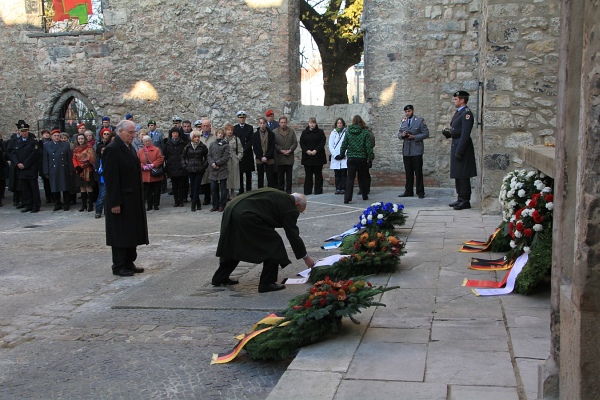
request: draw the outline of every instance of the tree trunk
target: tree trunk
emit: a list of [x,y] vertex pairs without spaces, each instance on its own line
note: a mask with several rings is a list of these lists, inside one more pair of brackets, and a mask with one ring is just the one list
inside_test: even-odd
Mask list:
[[349,102],[347,91],[347,85],[348,83],[346,75],[347,68],[340,64],[332,61],[327,62],[322,60],[323,71],[324,91],[325,95],[324,100],[324,105],[328,106],[336,104],[348,104]]

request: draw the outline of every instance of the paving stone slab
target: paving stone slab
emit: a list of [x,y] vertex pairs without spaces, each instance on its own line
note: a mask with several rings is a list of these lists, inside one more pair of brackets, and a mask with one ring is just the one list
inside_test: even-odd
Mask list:
[[529,359],[525,358],[516,358],[518,368],[521,379],[527,399],[533,400],[538,398],[538,367],[547,360]]
[[462,341],[458,340],[433,342],[428,345],[427,368],[425,382],[445,382],[449,384],[469,385],[516,386],[515,378],[510,357],[509,351],[497,351],[499,346],[506,346],[507,340],[480,340]]
[[[427,346],[422,344],[388,343],[369,342],[360,344],[351,363],[345,379],[374,379],[392,381],[407,381],[422,382],[424,377],[425,365],[427,354]],[[372,356],[377,353],[377,357]]]
[[536,327],[529,327],[525,328],[510,328],[510,333],[515,357],[526,358],[535,358],[544,360],[550,355],[551,343],[551,338],[550,331]]
[[490,400],[519,400],[517,389],[512,387],[486,386],[474,386],[450,385],[448,400],[483,400],[481,399]]
[[431,338],[434,341],[456,340],[458,339],[467,341],[474,340],[494,340],[507,341],[507,333],[503,319],[473,318],[439,320],[437,317],[433,319]]
[[379,399],[399,399],[422,400],[447,400],[447,386],[442,383],[426,383],[367,380],[362,379],[360,380],[343,380],[340,385],[334,398],[336,400],[359,399],[366,399],[370,400]]
[[336,391],[342,379],[342,374],[333,372],[311,371],[287,370],[283,375],[279,382],[271,392],[267,398],[269,400],[287,400],[310,399],[333,399]]
[[366,332],[361,343],[377,342],[386,343],[416,343],[425,344],[429,342],[430,338],[430,329],[412,329],[390,328],[377,328],[371,327]]

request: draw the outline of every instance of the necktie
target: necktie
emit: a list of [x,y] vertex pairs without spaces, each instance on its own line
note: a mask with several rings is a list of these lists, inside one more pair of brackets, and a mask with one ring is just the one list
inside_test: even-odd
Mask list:
[[408,126],[410,129],[411,123],[411,118],[409,118],[408,121]]

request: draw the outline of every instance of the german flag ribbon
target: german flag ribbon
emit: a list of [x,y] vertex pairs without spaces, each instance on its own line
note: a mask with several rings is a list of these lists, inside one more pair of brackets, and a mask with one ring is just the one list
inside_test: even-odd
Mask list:
[[491,244],[496,236],[501,230],[500,228],[496,228],[496,229],[486,242],[479,241],[475,240],[471,240],[464,242],[462,247],[459,250],[459,252],[471,253],[478,252],[483,252],[488,250]]
[[[255,324],[253,326],[250,333],[236,336],[239,341],[235,347],[228,353],[220,356],[219,354],[213,354],[211,361],[211,364],[220,364],[227,363],[236,358],[239,353],[248,342],[257,336],[271,329],[285,317],[280,316],[275,313],[272,313]],[[286,326],[290,321],[286,321],[278,326]],[[256,329],[261,325],[271,325],[261,329]]]
[[515,261],[508,261],[503,257],[501,258],[492,260],[488,260],[477,258],[471,258],[471,260],[468,267],[471,269],[476,270],[494,271],[497,270],[507,270],[511,268]]
[[[511,269],[506,275],[502,282],[497,283],[502,285],[498,288],[493,287],[489,288],[471,288],[471,291],[477,296],[488,296],[508,294],[514,290],[515,284],[518,276],[526,264],[528,260],[528,254],[524,253],[515,260],[514,265]],[[474,281],[477,282],[487,282],[485,281]]]

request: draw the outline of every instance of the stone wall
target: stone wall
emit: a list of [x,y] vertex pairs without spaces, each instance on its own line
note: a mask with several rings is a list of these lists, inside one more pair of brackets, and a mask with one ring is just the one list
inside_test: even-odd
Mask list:
[[[559,18],[559,2],[555,0],[529,0],[506,3],[500,0],[434,0],[428,1],[402,0],[393,2],[382,0],[365,0],[365,28],[366,34],[365,65],[366,96],[371,105],[371,122],[381,140],[394,140],[406,104],[413,104],[417,115],[424,117],[430,129],[430,138],[426,143],[424,172],[429,179],[442,186],[453,186],[449,176],[449,142],[439,133],[449,122],[454,111],[450,99],[455,90],[464,89],[471,93],[469,104],[482,126],[475,126],[472,133],[478,161],[478,177],[471,182],[479,191],[483,209],[487,212],[498,212],[497,197],[501,180],[508,171],[525,166],[518,156],[518,144],[553,144],[557,88]],[[392,174],[403,172],[399,146],[388,146],[380,168]]]
[[123,0],[104,0],[105,31],[85,34],[42,34],[38,28],[20,24],[8,24],[0,18],[2,66],[0,64],[0,92],[8,94],[0,109],[0,132],[13,132],[17,119],[25,119],[34,127],[36,120],[50,117],[61,94],[73,89],[83,94],[97,116],[107,115],[118,121],[131,112],[137,121],[145,125],[148,119],[156,119],[161,130],[168,130],[172,116],[176,114],[186,119],[211,118],[219,125],[236,121],[235,114],[240,108],[247,111],[252,123],[270,107],[280,114],[287,100],[300,98],[298,43],[299,38],[297,1],[285,1],[278,7],[257,8],[252,5],[260,2],[202,0],[191,2],[172,0],[148,0],[132,6],[131,2]]
[[[479,0],[429,1],[405,0],[392,1],[378,0],[365,0],[364,28],[365,32],[365,95],[371,106],[371,122],[379,142],[389,141],[391,145],[377,149],[377,168],[390,176],[404,175],[400,143],[396,136],[401,120],[404,116],[403,108],[407,103],[415,106],[415,114],[424,118],[430,130],[430,137],[425,143],[424,170],[426,185],[453,186],[454,182],[449,179],[449,152],[450,142],[441,135],[441,130],[448,125],[455,110],[451,102],[452,93],[457,90],[468,90],[472,96],[468,104],[476,115],[479,61],[478,43],[480,28],[480,4]],[[479,135],[475,127],[472,136],[477,144]]]
[[481,43],[481,77],[485,84],[483,110],[483,159],[482,168],[483,184],[482,197],[483,207],[489,211],[498,210],[497,194],[499,187],[498,183],[508,171],[526,166],[519,157],[518,145],[554,144],[554,132],[556,125],[556,109],[558,85],[559,2],[543,0],[515,1],[508,3],[502,0],[484,0],[482,12],[486,17],[483,21],[483,29],[487,33]]

